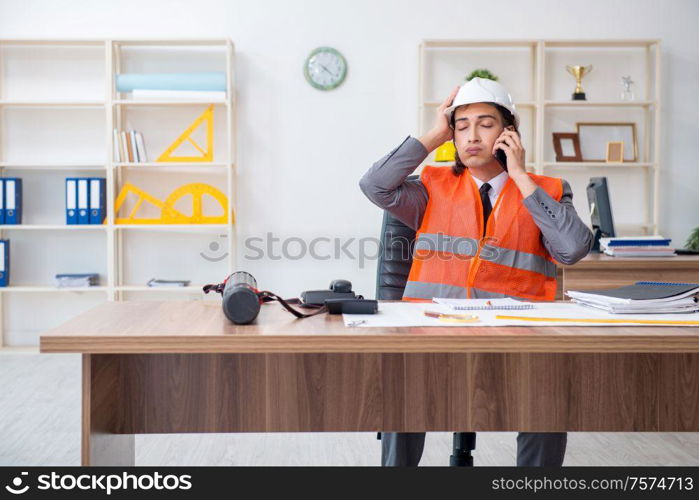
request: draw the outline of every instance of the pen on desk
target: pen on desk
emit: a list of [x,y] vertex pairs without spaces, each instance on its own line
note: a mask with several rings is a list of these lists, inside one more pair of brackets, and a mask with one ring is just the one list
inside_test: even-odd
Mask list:
[[443,313],[432,311],[425,310],[424,313],[425,316],[436,318],[441,320],[445,319],[467,321],[474,321],[478,320],[478,316],[471,314],[459,314]]
[[356,320],[348,323],[348,326],[353,327],[366,323],[366,320]]

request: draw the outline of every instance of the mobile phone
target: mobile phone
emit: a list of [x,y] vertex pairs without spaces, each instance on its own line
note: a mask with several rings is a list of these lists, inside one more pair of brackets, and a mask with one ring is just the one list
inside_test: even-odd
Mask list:
[[[505,171],[508,171],[507,164],[507,159],[505,151],[501,149],[497,149],[494,156],[495,156],[497,160]],[[506,128],[509,130],[514,130],[514,128],[510,126]]]
[[504,170],[507,171],[507,160],[505,151],[501,149],[497,149],[495,153],[495,156],[498,161]]

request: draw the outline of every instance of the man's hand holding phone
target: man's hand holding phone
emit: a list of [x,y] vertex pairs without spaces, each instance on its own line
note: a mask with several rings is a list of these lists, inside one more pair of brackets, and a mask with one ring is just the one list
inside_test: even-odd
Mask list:
[[507,127],[495,141],[493,149],[494,156],[498,150],[504,151],[506,156],[508,174],[518,187],[524,199],[529,196],[536,190],[537,186],[533,180],[528,176],[525,167],[525,150],[522,145],[518,133],[513,130],[512,127]]
[[492,154],[497,156],[498,150],[505,152],[506,163],[503,167],[513,179],[517,177],[526,176],[525,163],[525,150],[522,145],[521,140],[517,132],[510,126],[505,129],[495,141],[493,147]]

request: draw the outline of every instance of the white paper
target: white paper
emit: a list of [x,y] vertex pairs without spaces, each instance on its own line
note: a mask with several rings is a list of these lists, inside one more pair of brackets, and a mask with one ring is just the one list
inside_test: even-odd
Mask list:
[[593,307],[616,314],[642,314],[665,313],[692,312],[699,311],[699,303],[695,301],[693,297],[688,297],[675,301],[663,303],[643,304],[602,304],[591,302],[582,301],[575,299],[571,300],[575,303],[588,307]]
[[365,323],[357,326],[385,327],[406,326],[444,326],[448,324],[435,318],[423,315],[425,310],[446,313],[452,313],[449,307],[431,303],[392,302],[386,303],[379,302],[377,314],[343,314],[343,318],[346,326],[351,326],[350,323],[357,321],[365,321]]
[[6,248],[5,250],[6,241],[0,241],[0,272],[4,272],[5,270],[5,262]]
[[535,321],[523,319],[497,319],[496,316],[510,316],[544,318],[586,319],[600,319],[599,325],[610,326],[662,326],[660,325],[631,323],[603,323],[609,319],[659,320],[668,321],[699,321],[699,313],[661,314],[615,314],[571,303],[538,303],[536,309],[507,311],[488,310],[471,312],[480,318],[477,322],[449,322],[423,315],[425,310],[450,313],[448,306],[430,303],[396,302],[379,302],[378,314],[343,314],[344,326],[371,327],[446,326],[451,327],[516,326],[593,326],[597,323],[583,322]]

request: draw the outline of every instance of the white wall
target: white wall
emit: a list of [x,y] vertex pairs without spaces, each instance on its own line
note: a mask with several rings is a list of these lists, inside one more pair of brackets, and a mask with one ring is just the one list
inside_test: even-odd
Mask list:
[[[399,1],[358,0],[336,1],[287,1],[159,0],[79,1],[0,0],[0,37],[50,38],[69,37],[230,37],[236,45],[238,81],[239,239],[264,236],[269,232],[280,238],[296,236],[308,241],[317,237],[341,239],[375,237],[379,231],[381,212],[363,197],[356,184],[366,168],[417,128],[417,46],[425,38],[660,38],[663,44],[663,170],[660,231],[682,246],[691,228],[699,224],[699,176],[695,150],[699,107],[696,92],[699,75],[699,38],[695,24],[699,16],[699,2],[690,0],[588,1],[469,1],[465,0]],[[357,291],[373,297],[375,260],[360,265],[357,259],[248,260],[243,255],[253,253],[240,246],[238,266],[256,274],[261,287],[292,297],[304,289],[325,287],[333,277],[351,278]],[[325,94],[312,89],[303,79],[302,64],[309,51],[320,45],[334,46],[347,56],[350,71],[343,87]],[[348,247],[357,254],[357,242]]]

